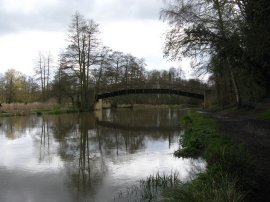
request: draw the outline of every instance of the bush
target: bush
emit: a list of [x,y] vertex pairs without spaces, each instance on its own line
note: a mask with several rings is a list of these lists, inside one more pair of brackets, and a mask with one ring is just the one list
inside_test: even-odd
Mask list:
[[49,110],[49,114],[59,114],[63,111],[61,111],[61,107],[58,105],[56,105],[54,106],[53,107],[51,110],[50,112]]

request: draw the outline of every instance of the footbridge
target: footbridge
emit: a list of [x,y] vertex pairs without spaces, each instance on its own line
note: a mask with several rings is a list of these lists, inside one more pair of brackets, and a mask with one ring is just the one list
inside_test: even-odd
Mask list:
[[96,96],[96,101],[100,100],[98,99],[103,99],[112,97],[125,95],[132,94],[165,94],[174,95],[183,96],[200,99],[203,100],[204,98],[204,94],[200,94],[196,93],[188,92],[180,90],[171,89],[167,89],[163,88],[165,89],[130,89],[118,90],[110,92],[103,93]]
[[102,99],[104,99],[119,96],[134,94],[162,94],[173,95],[189,97],[202,100],[203,102],[205,99],[205,93],[197,93],[180,90],[176,89],[168,88],[148,88],[142,89],[143,88],[134,89],[136,88],[132,88],[128,89],[116,90],[110,92],[106,92],[98,94],[96,96],[95,101],[96,99],[96,104],[95,109],[101,109],[102,107]]

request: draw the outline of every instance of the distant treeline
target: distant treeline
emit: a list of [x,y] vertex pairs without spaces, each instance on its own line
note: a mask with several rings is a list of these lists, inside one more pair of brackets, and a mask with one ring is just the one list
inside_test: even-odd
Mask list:
[[[134,59],[133,64],[129,63],[129,65],[116,68],[108,64],[98,68],[92,69],[91,78],[87,92],[87,96],[91,96],[94,94],[129,88],[163,88],[180,89],[191,92],[203,93],[206,86],[207,85],[196,79],[183,79],[183,73],[181,69],[171,68],[168,70],[159,70],[146,71],[144,64],[140,66],[135,61],[136,58],[128,55]],[[44,87],[40,77],[36,76],[27,76],[22,73],[12,69],[9,70],[2,75],[0,75],[0,103],[29,103],[37,101],[45,101],[51,98],[56,98],[59,104],[66,103],[72,103],[75,107],[79,107],[80,97],[80,84],[77,78],[58,68],[57,71],[51,73],[50,78],[44,77]],[[164,95],[128,95],[111,99],[110,102],[114,104],[179,104],[184,103],[195,104],[199,104],[201,101],[195,99],[176,96]],[[89,98],[86,99],[89,103]]]

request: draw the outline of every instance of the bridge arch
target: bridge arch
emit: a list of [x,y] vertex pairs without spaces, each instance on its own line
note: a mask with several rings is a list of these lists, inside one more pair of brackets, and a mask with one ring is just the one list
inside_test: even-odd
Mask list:
[[97,94],[95,100],[96,104],[95,105],[95,109],[98,110],[102,108],[102,99],[110,98],[113,97],[126,95],[133,94],[164,94],[171,95],[184,96],[202,100],[204,101],[205,99],[205,94],[196,93],[180,90],[173,89],[167,88],[149,89],[151,88],[141,89],[137,89],[131,88],[133,89],[127,89],[117,90],[109,92],[101,93],[102,94]]
[[98,101],[100,99],[105,99],[107,98],[119,96],[133,94],[164,94],[173,95],[184,96],[199,99],[204,100],[204,94],[194,93],[180,90],[164,88],[162,89],[131,89],[117,90],[115,91],[98,94],[96,97],[96,101]]

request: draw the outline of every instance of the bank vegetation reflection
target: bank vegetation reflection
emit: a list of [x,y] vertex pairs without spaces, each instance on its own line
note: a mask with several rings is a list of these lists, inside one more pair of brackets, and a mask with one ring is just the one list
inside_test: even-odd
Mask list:
[[4,123],[2,129],[9,139],[20,138],[20,134],[26,134],[28,130],[35,131],[33,140],[40,143],[33,145],[40,145],[36,150],[39,154],[39,161],[49,163],[54,155],[59,155],[62,160],[67,176],[67,184],[73,191],[75,187],[78,193],[77,197],[81,197],[82,193],[86,195],[94,195],[102,184],[105,177],[108,171],[108,160],[113,161],[120,155],[124,155],[136,153],[137,151],[145,149],[147,140],[151,139],[156,140],[160,139],[168,141],[168,147],[173,142],[178,141],[179,129],[176,122],[171,121],[178,117],[177,111],[160,110],[145,112],[142,115],[140,111],[134,111],[131,113],[127,110],[120,111],[116,112],[108,110],[103,112],[102,120],[98,120],[94,114],[68,114],[57,116],[52,116],[46,115],[38,117],[24,117],[13,119],[3,119]]

